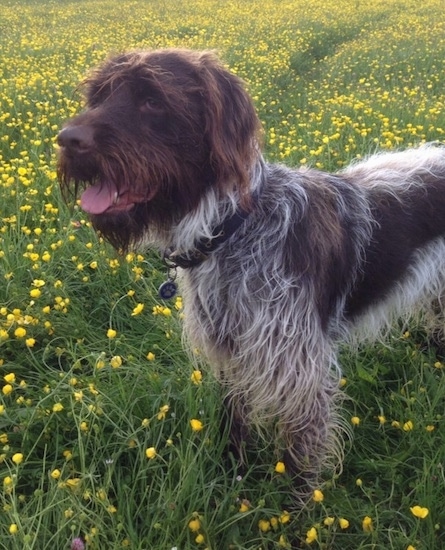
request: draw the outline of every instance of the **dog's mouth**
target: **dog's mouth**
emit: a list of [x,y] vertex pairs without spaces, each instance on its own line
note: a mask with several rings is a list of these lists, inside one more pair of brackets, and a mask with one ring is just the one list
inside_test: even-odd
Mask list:
[[115,183],[99,181],[95,184],[87,187],[81,196],[81,208],[90,215],[115,214],[129,211],[137,204],[150,201],[154,193],[142,195],[134,192],[128,187],[117,186]]

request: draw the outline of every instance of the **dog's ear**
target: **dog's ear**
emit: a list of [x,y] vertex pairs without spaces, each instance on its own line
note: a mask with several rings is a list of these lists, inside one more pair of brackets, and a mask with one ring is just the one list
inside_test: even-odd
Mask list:
[[212,169],[215,175],[216,184],[225,190],[236,188],[240,194],[241,199],[248,197],[250,174],[250,168],[261,153],[259,139],[261,126],[252,101],[245,89],[243,81],[238,77],[224,68],[212,52],[203,52],[200,57],[200,69],[204,92],[204,104],[206,128],[206,133],[210,148]]

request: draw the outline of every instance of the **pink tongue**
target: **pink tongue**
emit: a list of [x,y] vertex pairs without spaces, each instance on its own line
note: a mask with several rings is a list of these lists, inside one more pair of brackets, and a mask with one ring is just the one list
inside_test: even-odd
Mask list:
[[81,194],[81,206],[83,210],[90,214],[100,214],[112,207],[115,200],[117,189],[114,185],[107,183],[108,184],[99,183],[88,188]]

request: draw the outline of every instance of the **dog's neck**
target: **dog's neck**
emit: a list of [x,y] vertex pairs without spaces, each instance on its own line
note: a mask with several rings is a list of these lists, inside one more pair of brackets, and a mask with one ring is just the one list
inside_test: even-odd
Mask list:
[[215,190],[209,191],[194,212],[188,215],[176,226],[171,244],[164,249],[164,260],[171,266],[185,268],[196,267],[208,258],[210,254],[230,238],[244,223],[254,209],[259,195],[264,175],[264,164],[263,158],[253,167],[251,177],[251,203],[249,208],[243,208],[240,204],[239,196],[236,191],[226,195],[223,200],[219,199]]

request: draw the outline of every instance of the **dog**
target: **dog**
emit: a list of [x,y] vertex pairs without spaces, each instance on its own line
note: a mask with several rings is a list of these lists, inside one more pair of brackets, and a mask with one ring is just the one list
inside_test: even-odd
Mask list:
[[[232,435],[238,446],[251,433],[273,438],[286,466],[301,487],[314,488],[323,467],[341,465],[343,446],[338,348],[341,343],[366,341],[381,337],[396,319],[424,313],[436,338],[444,336],[443,304],[445,284],[445,149],[439,145],[424,145],[403,151],[377,153],[332,175],[309,167],[291,168],[263,160],[261,124],[242,80],[226,69],[212,52],[168,49],[130,52],[112,57],[90,73],[84,82],[86,109],[64,125],[57,138],[59,147],[58,172],[64,196],[83,190],[80,200],[93,225],[116,249],[155,247],[162,252],[170,274],[179,271],[184,303],[184,330],[190,346],[198,347],[226,389],[232,412]],[[166,298],[176,291],[173,274],[161,291]]]

